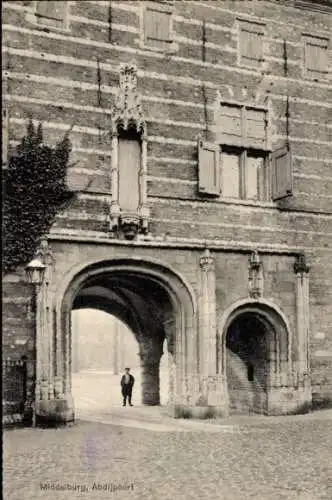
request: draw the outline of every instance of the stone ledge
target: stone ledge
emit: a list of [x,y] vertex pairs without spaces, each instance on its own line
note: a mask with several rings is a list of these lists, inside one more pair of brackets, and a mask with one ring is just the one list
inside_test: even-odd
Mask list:
[[228,416],[228,411],[224,407],[214,406],[195,406],[175,405],[174,409],[173,418],[196,419],[206,419],[219,417],[223,417],[223,418]]
[[[175,249],[194,249],[201,250],[208,247],[212,250],[222,250],[230,252],[238,252],[246,253],[256,249],[257,243],[236,241],[216,240],[169,237],[157,237],[153,238],[149,237],[141,238],[130,241],[111,238],[106,235],[106,233],[97,232],[93,235],[87,236],[75,230],[69,232],[55,231],[54,228],[48,236],[49,240],[70,242],[113,245],[120,246],[127,246]],[[296,255],[304,248],[300,247],[290,247],[286,245],[272,244],[265,244],[260,246],[260,254],[273,254]]]

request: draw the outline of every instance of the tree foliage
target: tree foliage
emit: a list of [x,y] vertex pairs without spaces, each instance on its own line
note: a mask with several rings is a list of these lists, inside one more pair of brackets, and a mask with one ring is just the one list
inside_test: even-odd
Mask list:
[[15,270],[18,266],[28,263],[33,257],[42,237],[48,233],[58,211],[66,206],[75,194],[69,190],[66,183],[66,174],[71,148],[68,131],[55,148],[43,144],[43,135],[41,123],[36,130],[31,119],[27,127],[27,133],[10,158],[7,168],[3,176],[4,203],[3,210],[3,269],[5,273]]

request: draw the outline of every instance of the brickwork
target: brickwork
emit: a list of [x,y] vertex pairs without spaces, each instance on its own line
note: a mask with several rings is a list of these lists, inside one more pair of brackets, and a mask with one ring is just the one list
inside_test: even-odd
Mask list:
[[[140,43],[142,2],[70,1],[69,30],[40,29],[30,21],[34,2],[10,1],[3,2],[3,68],[6,76],[10,119],[9,139],[12,148],[22,138],[28,116],[43,122],[45,143],[53,144],[74,124],[71,136],[73,148],[68,175],[68,184],[78,192],[77,201],[59,215],[52,228],[50,241],[55,255],[55,288],[72,268],[80,262],[95,262],[114,257],[155,258],[176,269],[190,284],[195,294],[199,295],[198,269],[200,257],[205,246],[212,249],[215,261],[217,318],[233,303],[248,297],[248,256],[255,247],[262,251],[265,285],[264,296],[283,311],[292,330],[296,332],[296,277],[293,270],[295,255],[305,249],[310,265],[310,353],[313,392],[317,399],[331,398],[332,329],[332,265],[330,256],[332,246],[331,87],[327,78],[317,81],[304,78],[303,33],[330,35],[332,11],[325,7],[295,8],[295,2],[255,1],[215,1],[175,1],[173,7],[174,52],[169,54],[143,49]],[[293,195],[277,202],[229,201],[220,196],[211,200],[198,192],[197,137],[206,131],[212,137],[217,90],[225,100],[269,95],[272,120],[272,148],[288,138],[292,146],[293,164]],[[109,207],[111,200],[111,144],[108,135],[114,97],[119,85],[119,64],[132,61],[137,65],[137,89],[140,94],[147,127],[147,196],[151,214],[150,234],[131,244],[109,238]],[[33,312],[31,308],[31,291],[26,285],[23,270],[5,278],[3,342],[5,356],[34,358]],[[264,60],[258,71],[240,66],[238,54],[238,18],[259,21],[265,25]],[[100,67],[100,83],[98,88],[97,59]],[[289,117],[286,121],[287,97]]]

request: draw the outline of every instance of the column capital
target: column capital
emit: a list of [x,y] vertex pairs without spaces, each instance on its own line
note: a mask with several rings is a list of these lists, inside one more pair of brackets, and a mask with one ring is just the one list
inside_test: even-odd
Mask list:
[[200,262],[200,267],[205,271],[210,271],[214,270],[214,259],[209,249],[207,247],[204,251],[203,255],[200,258],[199,264]]
[[45,237],[41,239],[40,243],[35,255],[40,258],[45,265],[49,266],[54,264],[55,260],[52,249],[50,246],[48,241],[46,237]]
[[304,252],[302,252],[296,256],[296,260],[294,264],[294,270],[295,274],[308,274],[310,270],[310,266],[308,265],[306,260],[306,256]]

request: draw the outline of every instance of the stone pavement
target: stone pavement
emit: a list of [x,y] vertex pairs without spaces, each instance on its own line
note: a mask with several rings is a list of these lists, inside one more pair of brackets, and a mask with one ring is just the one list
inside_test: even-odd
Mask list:
[[103,414],[91,411],[85,418],[90,420],[78,420],[73,426],[59,429],[23,429],[4,432],[4,496],[6,500],[110,499],[175,500],[179,499],[226,500],[332,500],[332,411],[326,411],[307,415],[287,417],[243,417],[227,419],[222,421],[173,421],[157,408],[115,408]]

